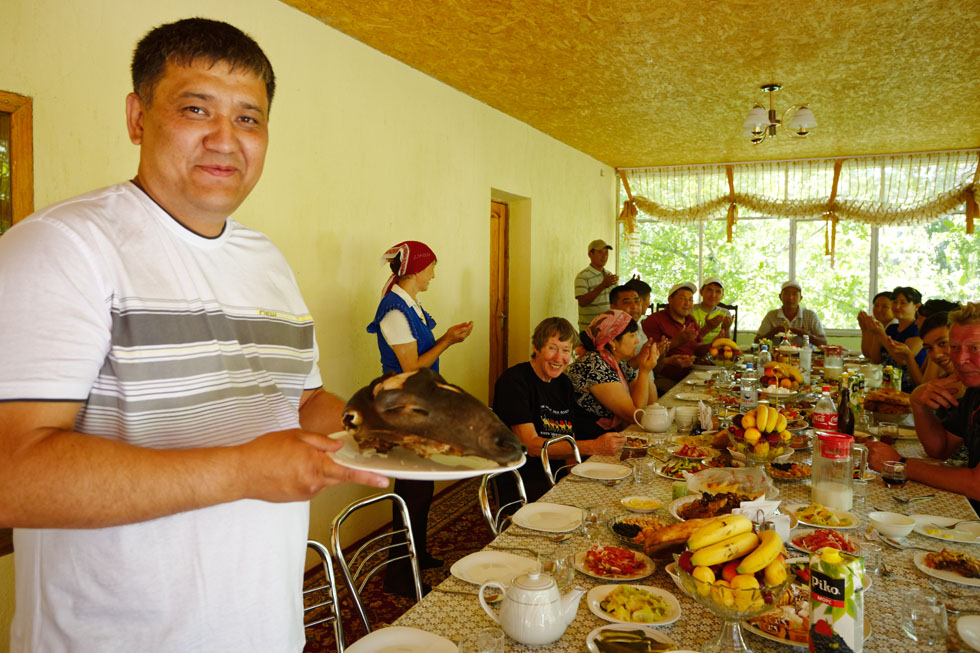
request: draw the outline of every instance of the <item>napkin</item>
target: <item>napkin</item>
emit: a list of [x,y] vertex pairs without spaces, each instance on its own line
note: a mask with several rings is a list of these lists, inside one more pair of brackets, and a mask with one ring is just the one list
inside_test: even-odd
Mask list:
[[739,507],[732,511],[733,514],[742,514],[758,524],[761,516],[763,520],[772,522],[776,531],[780,536],[784,542],[789,540],[790,530],[790,519],[788,515],[778,514],[774,514],[780,505],[780,501],[770,501],[762,499],[759,500],[742,502]]
[[713,430],[713,412],[711,408],[705,405],[703,401],[699,400],[698,402],[699,416],[699,421],[701,426],[702,432]]

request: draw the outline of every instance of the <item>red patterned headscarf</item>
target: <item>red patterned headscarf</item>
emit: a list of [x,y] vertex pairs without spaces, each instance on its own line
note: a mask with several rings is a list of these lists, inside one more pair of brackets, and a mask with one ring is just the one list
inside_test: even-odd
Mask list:
[[382,263],[390,265],[391,261],[400,255],[400,264],[397,274],[392,274],[383,286],[382,297],[388,293],[399,277],[419,273],[433,262],[437,260],[435,255],[429,247],[420,241],[404,241],[389,248],[382,257]]
[[607,345],[621,335],[632,319],[629,314],[620,310],[612,309],[597,316],[590,324],[588,328],[588,334],[591,338],[597,352],[617,373],[623,384],[628,386],[621,368]]

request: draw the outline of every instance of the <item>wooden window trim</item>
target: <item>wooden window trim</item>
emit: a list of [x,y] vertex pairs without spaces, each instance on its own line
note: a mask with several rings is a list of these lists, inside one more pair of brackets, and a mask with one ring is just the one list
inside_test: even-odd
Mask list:
[[11,188],[12,216],[14,224],[31,214],[34,208],[33,131],[32,98],[0,90],[0,110],[11,115]]

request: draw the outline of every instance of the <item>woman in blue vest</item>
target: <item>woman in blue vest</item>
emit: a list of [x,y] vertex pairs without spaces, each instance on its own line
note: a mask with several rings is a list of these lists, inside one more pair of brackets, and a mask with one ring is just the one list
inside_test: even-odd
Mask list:
[[[373,321],[367,327],[367,332],[376,334],[383,372],[403,373],[427,367],[439,372],[439,356],[452,345],[464,341],[473,329],[473,322],[466,322],[452,326],[441,337],[436,338],[433,332],[436,322],[420,305],[417,296],[428,288],[435,275],[436,256],[429,247],[418,241],[403,241],[386,251],[382,258],[390,265],[392,273],[383,289],[382,298]],[[420,568],[432,568],[441,566],[443,562],[428,554],[426,543],[427,520],[434,489],[433,481],[409,481],[396,479],[393,490],[405,500],[408,507]],[[408,566],[400,567],[395,564],[386,575],[385,586],[389,592],[414,595]],[[396,513],[392,515],[395,528],[401,528],[400,515]]]

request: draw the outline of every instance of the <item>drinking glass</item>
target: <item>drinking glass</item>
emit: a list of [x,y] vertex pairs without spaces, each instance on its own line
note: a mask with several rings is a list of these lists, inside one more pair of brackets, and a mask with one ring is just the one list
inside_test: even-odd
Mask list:
[[853,504],[858,507],[863,507],[866,501],[868,490],[868,481],[864,479],[853,479]]
[[475,633],[471,633],[463,637],[458,646],[458,653],[504,653],[504,632],[499,628],[485,628]]
[[559,592],[563,594],[567,592],[573,584],[575,571],[574,566],[574,554],[560,549],[548,552],[539,552],[537,558],[541,572],[549,574],[555,581]]
[[880,546],[867,542],[862,545],[862,551],[864,559],[864,566],[865,572],[879,576],[881,576],[881,570],[882,550]]
[[898,461],[888,461],[883,464],[881,475],[883,481],[887,487],[892,488],[901,487],[905,485],[907,481],[905,463]]
[[634,484],[646,484],[651,481],[653,472],[649,461],[644,459],[638,459],[631,461],[633,472],[632,478]]
[[943,600],[937,594],[927,591],[916,591],[907,594],[903,613],[902,629],[909,637],[921,645],[930,646],[945,643],[948,627],[945,606]]
[[605,526],[604,522],[605,520],[606,509],[600,506],[586,507],[584,513],[583,533],[586,539],[591,545],[600,544]]

